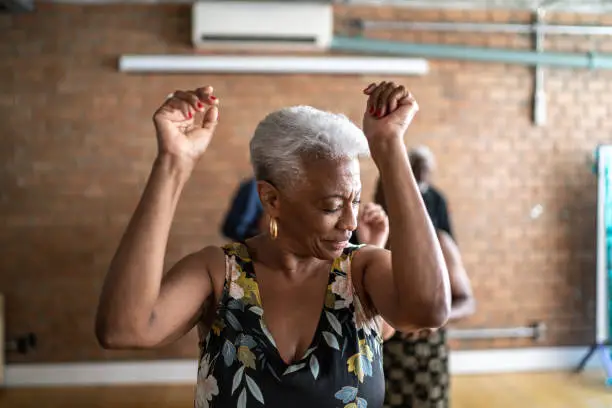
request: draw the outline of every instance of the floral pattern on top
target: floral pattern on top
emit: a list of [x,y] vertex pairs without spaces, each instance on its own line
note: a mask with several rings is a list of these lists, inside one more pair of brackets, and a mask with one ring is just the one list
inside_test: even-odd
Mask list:
[[354,289],[350,276],[350,265],[353,255],[361,246],[351,245],[332,263],[323,310],[311,345],[300,359],[290,364],[285,363],[280,356],[273,338],[264,321],[264,312],[254,267],[246,246],[240,242],[223,246],[227,265],[225,286],[211,329],[200,335],[200,356],[195,401],[195,408],[240,408],[273,407],[309,408],[313,407],[382,408],[384,397],[384,381],[382,359],[381,321],[379,317],[368,317]]

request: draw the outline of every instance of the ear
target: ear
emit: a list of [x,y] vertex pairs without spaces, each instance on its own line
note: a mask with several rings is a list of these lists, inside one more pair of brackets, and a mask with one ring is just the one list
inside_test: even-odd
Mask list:
[[268,182],[264,181],[258,181],[257,185],[259,197],[266,213],[270,216],[276,218],[278,217],[280,210],[280,194],[278,190],[275,186]]

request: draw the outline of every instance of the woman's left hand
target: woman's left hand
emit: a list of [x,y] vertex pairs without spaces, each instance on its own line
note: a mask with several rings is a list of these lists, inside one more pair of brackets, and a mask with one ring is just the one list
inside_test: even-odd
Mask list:
[[380,205],[372,203],[366,203],[360,211],[357,232],[357,237],[360,243],[376,246],[380,248],[385,248],[389,233],[389,222],[386,213]]
[[383,143],[399,139],[403,140],[404,135],[419,108],[417,102],[408,90],[403,86],[390,82],[383,82],[379,84],[372,83],[363,91],[365,95],[369,96],[363,120],[363,130],[368,140],[370,146],[379,142]]

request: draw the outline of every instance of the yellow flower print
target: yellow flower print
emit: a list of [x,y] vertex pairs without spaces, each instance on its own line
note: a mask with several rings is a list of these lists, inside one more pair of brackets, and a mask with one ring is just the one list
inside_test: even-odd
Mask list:
[[235,256],[241,259],[245,262],[250,262],[251,260],[248,253],[247,249],[243,244],[239,243],[233,243],[228,245],[224,247],[227,249],[227,254],[230,256]]
[[355,374],[358,378],[360,382],[363,382],[364,377],[364,373],[362,368],[361,365],[361,357],[359,353],[353,355],[349,358],[347,362],[348,368],[348,372],[351,373],[355,373]]
[[243,365],[252,369],[256,369],[255,358],[255,356],[251,350],[246,346],[240,346],[237,353],[238,355],[238,359]]
[[247,247],[245,245],[241,244],[237,244],[236,255],[245,262],[251,262],[251,259],[248,253]]
[[211,329],[216,336],[220,336],[222,330],[226,327],[224,321],[221,319],[217,318],[213,323]]
[[325,300],[325,307],[327,308],[334,309],[335,305],[336,297],[332,291],[331,286],[333,285],[328,285],[328,288]]
[[344,254],[339,257],[335,258],[332,265],[332,269],[336,271],[340,271],[348,273],[348,269],[347,268],[349,259],[347,254]]
[[373,354],[368,344],[367,344],[365,339],[361,339],[360,341],[359,339],[359,346],[360,354],[366,356],[367,359],[371,362],[373,359]]
[[258,290],[256,282],[253,278],[248,278],[245,273],[241,273],[237,280],[236,279],[236,284],[244,291],[242,300],[247,304],[253,305],[261,307],[261,301]]
[[347,360],[348,372],[356,375],[360,382],[363,382],[366,375],[371,377],[372,373],[372,366],[373,354],[371,349],[366,343],[365,339],[361,339],[359,342],[359,353],[354,354]]

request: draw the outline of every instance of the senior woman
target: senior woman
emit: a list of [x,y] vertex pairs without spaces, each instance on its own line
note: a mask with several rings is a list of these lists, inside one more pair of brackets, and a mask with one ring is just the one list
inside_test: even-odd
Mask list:
[[[413,176],[402,139],[418,107],[413,97],[404,87],[385,82],[364,89],[363,132],[345,117],[307,107],[285,108],[270,114],[260,122],[250,143],[250,152],[262,204],[270,223],[268,232],[242,242],[219,247],[209,246],[184,258],[164,274],[163,269],[167,240],[178,200],[199,158],[203,155],[213,135],[218,120],[219,102],[211,87],[176,92],[153,114],[159,150],[141,199],[121,241],[106,278],[98,310],[96,332],[102,347],[115,349],[156,347],[175,341],[197,325],[201,340],[195,407],[338,407],[381,408],[384,398],[381,339],[383,319],[400,332],[443,326],[450,310],[450,286],[443,255]],[[347,242],[356,226],[361,190],[358,157],[370,153],[378,168],[387,197],[393,253],[373,246],[353,246]],[[359,219],[380,230],[382,215],[372,206],[363,209]]]

